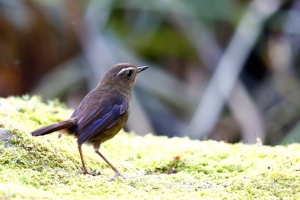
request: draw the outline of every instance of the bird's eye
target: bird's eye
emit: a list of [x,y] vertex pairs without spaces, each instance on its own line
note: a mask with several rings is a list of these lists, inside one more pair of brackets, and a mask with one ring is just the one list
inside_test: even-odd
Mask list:
[[127,76],[130,77],[132,76],[132,70],[128,70],[126,73]]

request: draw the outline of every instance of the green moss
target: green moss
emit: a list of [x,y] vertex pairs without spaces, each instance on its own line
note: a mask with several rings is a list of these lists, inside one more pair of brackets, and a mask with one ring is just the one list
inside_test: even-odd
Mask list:
[[46,104],[42,103],[40,98],[26,96],[21,98],[0,99],[0,126],[9,130],[14,134],[13,138],[9,145],[4,142],[0,142],[0,196],[4,199],[93,199],[102,198],[131,199],[135,198],[144,199],[152,199],[156,198],[167,199],[258,199],[300,199],[300,144],[295,144],[274,147],[238,144],[231,145],[223,142],[207,141],[196,141],[185,138],[171,138],[148,135],[144,137],[137,136],[133,133],[120,132],[116,137],[102,145],[100,150],[119,170],[126,178],[119,178],[110,183],[107,179],[114,175],[113,171],[93,151],[92,146],[83,145],[83,151],[88,169],[97,171],[98,176],[82,175],[80,161],[75,138],[68,137],[57,138],[58,132],[41,137],[31,137],[30,132],[44,125],[68,118],[73,110],[67,110],[57,101],[51,101]]

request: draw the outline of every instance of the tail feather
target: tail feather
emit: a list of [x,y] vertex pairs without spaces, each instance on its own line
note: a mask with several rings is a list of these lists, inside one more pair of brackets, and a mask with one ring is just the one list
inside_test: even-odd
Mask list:
[[76,118],[71,118],[60,122],[54,123],[44,127],[38,129],[32,132],[32,136],[40,136],[48,134],[59,130],[66,129],[76,126],[77,120]]

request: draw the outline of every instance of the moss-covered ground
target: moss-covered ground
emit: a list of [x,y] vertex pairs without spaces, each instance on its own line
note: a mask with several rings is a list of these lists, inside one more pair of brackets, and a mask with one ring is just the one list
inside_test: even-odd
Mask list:
[[14,135],[10,142],[0,142],[0,198],[5,199],[153,199],[300,199],[300,144],[272,147],[259,145],[227,144],[223,142],[207,141],[196,141],[185,138],[171,138],[154,136],[150,134],[144,137],[137,136],[133,133],[120,132],[116,137],[103,144],[100,150],[119,170],[126,178],[118,178],[111,182],[107,180],[115,174],[93,150],[92,146],[84,145],[83,150],[87,166],[91,170],[97,170],[97,176],[85,175],[81,174],[81,165],[75,138],[64,136],[58,139],[58,133],[54,133],[41,137],[31,137],[30,132],[37,128],[69,117],[72,111],[64,108],[58,101],[52,101],[45,104],[37,97],[25,97],[19,98],[0,99],[0,128],[9,129]]

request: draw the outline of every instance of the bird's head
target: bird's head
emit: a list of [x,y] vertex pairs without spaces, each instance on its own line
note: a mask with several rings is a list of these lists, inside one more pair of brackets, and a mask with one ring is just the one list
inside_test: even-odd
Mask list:
[[109,90],[119,90],[120,92],[124,91],[125,92],[131,92],[135,84],[138,73],[142,72],[148,68],[148,66],[136,67],[135,65],[128,63],[120,63],[115,65],[114,65],[106,74],[100,83],[101,87],[105,88],[109,88]]

